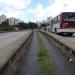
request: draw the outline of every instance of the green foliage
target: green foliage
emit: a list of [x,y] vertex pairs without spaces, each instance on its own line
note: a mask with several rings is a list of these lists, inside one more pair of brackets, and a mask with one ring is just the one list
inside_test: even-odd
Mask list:
[[38,26],[36,23],[32,22],[27,23],[21,22],[16,25],[14,26],[16,27],[9,25],[8,21],[6,21],[1,24],[0,25],[0,31],[10,31],[15,30],[15,27],[19,29],[19,30],[28,29],[36,29]]
[[38,25],[37,24],[33,22],[29,22],[29,24],[28,22],[29,28],[33,29],[38,27]]
[[0,31],[9,31],[13,30],[13,27],[8,24],[9,23],[5,21],[5,23],[4,21],[1,25],[0,23]]
[[37,33],[39,44],[38,55],[37,53],[38,57],[38,61],[41,63],[42,67],[41,65],[41,71],[42,75],[55,75],[55,73],[53,69],[53,66],[51,58],[49,56],[44,44],[41,38],[40,37],[38,31]]
[[38,27],[38,25],[36,23],[32,22],[27,23],[19,22],[21,23],[17,23],[19,24],[15,26],[18,27],[20,29],[34,29]]

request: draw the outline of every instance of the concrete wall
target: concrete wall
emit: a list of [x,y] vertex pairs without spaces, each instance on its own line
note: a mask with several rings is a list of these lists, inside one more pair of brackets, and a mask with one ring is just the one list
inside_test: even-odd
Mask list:
[[42,33],[45,35],[46,35],[46,36],[50,41],[51,42],[54,44],[55,44],[55,46],[59,47],[64,54],[68,61],[71,62],[75,63],[75,42],[74,42],[70,39],[66,39],[66,38],[53,33],[48,32],[44,31],[39,31]]
[[28,33],[20,37],[6,46],[2,48],[0,48],[0,71],[10,59],[17,51],[24,42],[29,38],[32,38],[29,36],[33,33],[31,32],[26,32]]

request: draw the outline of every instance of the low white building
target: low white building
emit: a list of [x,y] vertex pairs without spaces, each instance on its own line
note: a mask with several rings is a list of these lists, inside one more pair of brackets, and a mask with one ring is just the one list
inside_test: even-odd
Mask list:
[[15,25],[16,25],[22,21],[18,19],[15,19]]
[[41,22],[35,22],[39,25],[37,26],[40,27],[41,26]]
[[50,21],[52,20],[52,17],[48,17],[47,20],[47,24],[50,25]]
[[48,17],[46,21],[47,25],[46,27],[47,31],[50,31],[50,22],[52,19],[52,17]]
[[5,21],[6,21],[6,16],[5,15],[1,15],[0,18],[0,24]]

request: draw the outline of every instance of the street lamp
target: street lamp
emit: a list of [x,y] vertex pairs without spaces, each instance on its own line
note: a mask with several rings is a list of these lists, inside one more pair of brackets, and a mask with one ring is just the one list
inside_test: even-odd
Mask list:
[[67,4],[65,2],[64,6],[64,10],[66,13],[67,9]]

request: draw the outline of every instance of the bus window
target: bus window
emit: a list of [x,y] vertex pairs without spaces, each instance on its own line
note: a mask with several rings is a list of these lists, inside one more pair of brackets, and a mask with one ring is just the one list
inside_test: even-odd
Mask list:
[[53,26],[53,19],[51,22],[51,26]]
[[60,22],[60,14],[58,17],[58,22]]
[[64,21],[75,21],[75,13],[64,13]]

